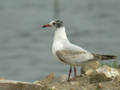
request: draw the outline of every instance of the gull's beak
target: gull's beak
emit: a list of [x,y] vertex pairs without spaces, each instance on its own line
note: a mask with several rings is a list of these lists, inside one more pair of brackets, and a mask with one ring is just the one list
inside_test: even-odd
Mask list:
[[42,28],[51,27],[51,25],[50,24],[46,24],[42,26]]

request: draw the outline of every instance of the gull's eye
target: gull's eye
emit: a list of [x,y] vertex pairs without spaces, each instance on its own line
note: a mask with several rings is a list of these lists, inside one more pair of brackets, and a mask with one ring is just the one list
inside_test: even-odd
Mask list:
[[57,23],[53,22],[53,26],[54,25]]

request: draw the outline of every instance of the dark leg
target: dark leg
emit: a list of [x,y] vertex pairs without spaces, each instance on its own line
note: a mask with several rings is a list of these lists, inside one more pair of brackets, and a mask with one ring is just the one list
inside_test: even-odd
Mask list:
[[80,77],[83,77],[84,75],[82,70],[81,72],[82,69],[80,67]]
[[81,75],[81,67],[80,69],[80,77]]
[[76,77],[76,67],[74,65],[74,80]]
[[80,69],[80,77],[81,75],[81,67]]
[[70,81],[70,77],[72,70],[72,66],[70,66],[68,77],[68,81]]

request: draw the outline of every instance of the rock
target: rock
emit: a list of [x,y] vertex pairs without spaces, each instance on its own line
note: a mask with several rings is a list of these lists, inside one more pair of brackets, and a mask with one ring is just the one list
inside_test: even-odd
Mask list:
[[116,77],[119,76],[119,71],[117,69],[109,67],[110,66],[105,65],[104,66],[97,69],[96,70],[97,73],[99,74],[103,74],[107,77],[105,78],[110,78],[111,79]]
[[81,74],[83,74],[89,77],[90,78],[90,82],[98,82],[112,80],[118,77],[120,74],[118,70],[114,68],[110,67],[106,65],[100,67],[100,65],[98,61],[89,61],[91,62],[87,62],[82,65],[81,70]]
[[98,61],[89,61],[87,62],[82,64],[81,69],[81,74],[88,74],[88,75],[93,71],[91,70],[96,70],[100,65]]
[[89,76],[95,71],[92,69],[88,69],[85,73],[85,75]]
[[51,83],[54,79],[54,73],[53,72],[51,73],[42,79],[43,80],[37,81],[32,82],[35,84],[37,84],[41,85],[45,84],[43,85]]
[[100,89],[102,88],[102,84],[100,83],[98,83],[97,88]]
[[57,82],[62,83],[67,81],[68,80],[68,76],[66,75],[62,75],[56,78],[56,80]]
[[105,81],[112,80],[118,77],[120,74],[118,70],[114,68],[112,68],[106,65],[105,65],[101,67],[100,67],[93,72],[90,76],[90,81],[93,82],[98,82]]
[[37,80],[32,83],[35,84],[42,85],[39,83],[41,82]]
[[53,87],[49,89],[51,90],[57,90],[55,86],[52,86]]
[[41,85],[34,84],[30,82],[14,81],[12,80],[0,80],[0,90],[43,90],[41,86]]
[[75,86],[76,84],[78,87],[79,83],[78,81],[71,81],[70,84]]

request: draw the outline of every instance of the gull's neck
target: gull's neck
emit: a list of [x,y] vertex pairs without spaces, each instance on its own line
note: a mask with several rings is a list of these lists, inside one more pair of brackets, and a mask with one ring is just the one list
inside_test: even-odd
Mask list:
[[59,42],[62,41],[69,41],[66,34],[65,27],[59,27],[61,28],[57,28],[55,31],[54,36],[54,41],[58,42],[57,41]]

